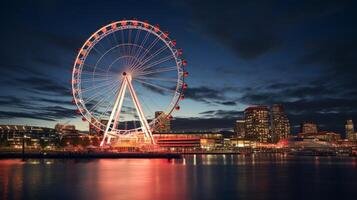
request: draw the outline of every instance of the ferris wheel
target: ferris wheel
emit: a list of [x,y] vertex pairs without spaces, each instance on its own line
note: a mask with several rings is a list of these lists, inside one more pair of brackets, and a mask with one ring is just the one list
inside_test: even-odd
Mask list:
[[[77,113],[83,115],[82,120],[90,122],[90,126],[105,134],[100,146],[118,137],[136,134],[142,134],[147,141],[155,144],[152,132],[156,127],[161,126],[164,120],[171,120],[173,111],[180,109],[179,101],[185,98],[183,92],[187,87],[185,79],[188,75],[184,68],[188,64],[182,57],[182,50],[176,48],[176,41],[171,39],[168,32],[163,32],[158,25],[152,25],[147,22],[134,19],[114,22],[99,29],[88,38],[79,51],[74,64],[72,75],[72,84],[73,102],[78,106]],[[161,115],[155,116],[154,111],[163,111]]]

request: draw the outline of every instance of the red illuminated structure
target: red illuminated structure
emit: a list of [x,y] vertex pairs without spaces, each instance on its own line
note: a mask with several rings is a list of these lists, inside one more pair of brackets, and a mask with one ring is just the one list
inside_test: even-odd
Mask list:
[[[141,21],[134,19],[114,22],[101,28],[90,36],[80,49],[74,63],[72,74],[72,85],[73,101],[78,107],[76,112],[84,116],[81,120],[90,122],[91,128],[105,133],[101,145],[108,144],[122,137],[142,137],[152,144],[156,143],[151,132],[160,124],[161,116],[153,117],[145,114],[151,111],[150,107],[157,110],[162,110],[164,116],[169,116],[171,121],[173,111],[180,110],[179,101],[183,99],[183,91],[188,87],[184,80],[189,74],[183,68],[188,64],[182,57],[182,49],[176,49],[176,40],[171,39],[169,32],[162,31],[158,25],[153,26],[146,21]],[[105,125],[102,120],[109,120]],[[126,98],[128,92],[131,98]]]

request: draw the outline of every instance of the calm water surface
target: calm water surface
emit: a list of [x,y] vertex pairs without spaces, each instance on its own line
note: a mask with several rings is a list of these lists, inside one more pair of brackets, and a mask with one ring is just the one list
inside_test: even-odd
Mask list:
[[192,155],[180,160],[152,159],[109,159],[87,160],[28,160],[24,162],[20,160],[0,160],[0,199],[140,199],[153,199],[157,200],[164,199],[180,200],[187,199],[332,199],[357,199],[357,158],[303,157],[292,157],[280,155],[258,155],[246,157],[239,155]]

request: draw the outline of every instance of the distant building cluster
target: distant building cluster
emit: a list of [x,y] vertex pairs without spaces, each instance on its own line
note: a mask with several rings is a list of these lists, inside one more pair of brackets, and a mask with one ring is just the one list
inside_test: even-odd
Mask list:
[[30,151],[32,150],[37,151],[40,149],[45,150],[55,150],[59,148],[69,148],[73,150],[76,147],[83,147],[91,145],[99,145],[100,140],[99,136],[92,136],[87,134],[81,133],[76,128],[74,125],[64,124],[56,124],[54,128],[49,128],[32,126],[14,125],[0,125],[0,148],[16,149],[20,149],[23,147]]
[[[291,132],[290,123],[282,105],[278,104],[274,104],[270,107],[264,105],[252,106],[245,109],[243,118],[236,120],[234,128],[236,138],[263,143],[278,143],[279,141],[293,137],[290,133]],[[318,126],[315,122],[309,121],[305,121],[300,126],[300,132],[295,137],[306,140],[317,140],[333,142],[341,140],[341,134],[330,131],[320,131]],[[354,129],[354,125],[352,120],[347,120],[345,126],[347,141],[356,142],[357,140],[357,133]]]
[[290,124],[287,116],[285,113],[282,105],[275,104],[270,108],[267,106],[254,106],[246,108],[244,112],[244,119],[240,119],[236,121],[235,130],[237,137],[260,142],[270,142],[275,143],[282,139],[287,138],[290,133]]
[[46,128],[33,126],[11,125],[0,125],[0,142],[1,146],[6,147],[14,148],[14,149],[18,148],[22,148],[23,144],[27,146],[34,149],[40,148],[44,148],[51,149],[55,147],[58,142],[58,134],[56,134],[55,130],[50,128]]
[[[287,144],[291,148],[312,148],[329,147],[333,148],[337,146],[342,147],[350,147],[357,144],[357,134],[352,120],[347,120],[345,125],[346,139],[342,139],[340,134],[330,131],[321,131],[316,123],[312,121],[306,121],[300,124],[300,132],[295,135],[290,135],[290,123],[282,105],[276,104],[269,106],[252,106],[245,109],[243,118],[236,121],[234,129],[235,131],[234,135],[219,131],[213,132],[202,131],[190,132],[176,132],[171,130],[171,118],[161,111],[155,112],[155,118],[158,119],[157,125],[153,131],[153,135],[158,146],[171,151],[218,151],[233,150],[237,148],[280,148]],[[0,149],[19,149],[24,147],[28,150],[52,150],[65,149],[69,150],[84,149],[88,147],[98,147],[106,125],[109,121],[102,119],[99,124],[89,123],[89,134],[78,131],[74,125],[66,124],[56,124],[54,128],[47,128],[31,126],[9,125],[0,125]],[[123,148],[129,147],[136,148],[131,142],[134,142],[129,138],[125,138],[113,146]],[[127,140],[127,142],[121,142]]]

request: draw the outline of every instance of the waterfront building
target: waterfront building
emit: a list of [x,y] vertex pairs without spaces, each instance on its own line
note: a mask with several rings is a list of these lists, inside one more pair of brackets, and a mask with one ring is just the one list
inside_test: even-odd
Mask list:
[[318,133],[318,127],[316,123],[312,122],[303,122],[301,125],[300,130],[301,128],[301,133]]
[[239,148],[255,148],[257,146],[257,142],[241,138],[229,138],[229,146]]
[[271,130],[272,142],[277,143],[278,141],[282,139],[286,139],[290,133],[290,124],[287,115],[285,114],[283,106],[279,104],[273,104],[271,108]]
[[355,141],[357,140],[357,136],[355,132],[354,131],[354,125],[352,120],[347,120],[345,125],[346,137],[349,141]]
[[303,139],[303,141],[321,141],[332,142],[336,142],[340,140],[341,139],[341,135],[337,133],[328,131],[320,131],[322,132],[312,133],[299,133],[297,137]]
[[201,149],[210,150],[223,147],[223,135],[219,133],[209,132],[182,132],[178,133],[170,132],[159,132],[161,133],[156,132],[153,135],[159,147],[161,147],[170,150],[196,150]]
[[240,138],[244,138],[245,136],[245,120],[236,120],[234,130],[236,134],[236,137]]
[[54,149],[58,143],[58,135],[55,130],[50,128],[30,126],[18,125],[0,125],[0,144],[2,148],[7,148],[18,149],[22,148],[23,141],[25,146],[28,149],[36,149],[41,148],[50,149]]
[[251,106],[253,107],[249,107],[244,111],[245,129],[245,138],[256,141],[263,142],[268,142],[271,138],[270,134],[269,133],[269,110],[267,106]]
[[155,128],[155,132],[170,132],[171,130],[171,122],[167,115],[162,111],[156,111],[155,114],[155,118],[159,120],[159,123],[157,127]]

